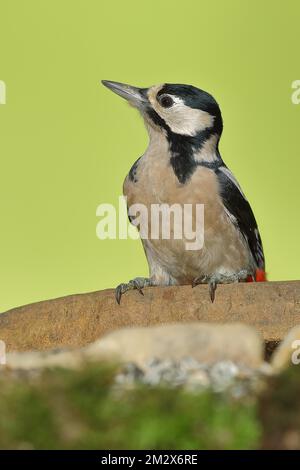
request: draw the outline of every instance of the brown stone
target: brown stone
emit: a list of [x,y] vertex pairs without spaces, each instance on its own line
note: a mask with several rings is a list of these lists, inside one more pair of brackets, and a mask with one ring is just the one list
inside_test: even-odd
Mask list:
[[159,287],[145,289],[143,297],[136,291],[129,292],[124,295],[120,306],[116,303],[113,289],[91,293],[75,295],[16,308],[0,315],[0,339],[6,342],[7,351],[43,350],[61,347],[80,347],[94,341],[110,331],[129,326],[145,326],[175,322],[241,322],[254,326],[267,341],[280,341],[292,327],[300,323],[300,280],[290,282],[276,282],[221,285],[217,288],[215,303],[210,302],[207,285],[198,286],[193,289],[189,286]]
[[263,342],[261,337],[254,328],[244,324],[234,323],[223,324],[213,323],[199,323],[182,323],[133,328],[124,328],[111,333],[86,348],[84,352],[86,357],[113,359],[124,362],[133,362],[142,367],[153,359],[179,361],[189,357],[208,365],[221,361],[229,361],[252,368],[257,368],[263,363]]
[[66,351],[34,352],[11,353],[7,354],[7,367],[17,369],[27,369],[32,370],[45,367],[61,366],[71,368],[78,367],[88,360],[106,360],[116,362],[134,363],[142,368],[154,359],[161,361],[169,360],[177,362],[187,358],[192,358],[198,362],[210,365],[220,361],[231,361],[239,365],[254,369],[263,365],[263,342],[261,337],[254,328],[244,324],[232,323],[225,324],[196,322],[198,323],[182,323],[144,327],[123,328],[110,333],[84,348]]

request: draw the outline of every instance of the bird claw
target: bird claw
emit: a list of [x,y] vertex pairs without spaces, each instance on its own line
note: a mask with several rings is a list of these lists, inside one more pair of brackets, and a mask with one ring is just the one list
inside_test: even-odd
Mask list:
[[213,280],[206,276],[202,276],[202,277],[195,278],[192,283],[192,288],[193,288],[200,284],[204,284],[208,283],[209,287],[209,291],[211,302],[213,303],[215,299],[215,293],[217,286],[217,282],[214,280]]
[[137,278],[132,281],[135,289],[137,289],[140,294],[144,296],[144,294],[142,288],[143,287],[144,287],[144,285],[142,286],[140,285],[138,279],[140,278]]
[[140,294],[144,296],[143,290],[142,289],[151,285],[151,283],[150,279],[138,277],[132,280],[131,280],[127,283],[123,283],[117,286],[115,290],[115,297],[118,304],[120,305],[122,295],[127,292],[127,291],[137,289]]
[[123,283],[123,284],[118,285],[116,289],[115,290],[115,297],[118,304],[120,305],[121,298],[122,294],[126,292],[127,289],[126,288],[127,285]]
[[218,284],[222,284],[233,283],[241,281],[245,281],[247,279],[248,273],[245,269],[238,272],[230,275],[222,274],[217,273],[210,276],[200,276],[194,279],[192,283],[192,288],[200,284],[209,284],[209,293],[212,304],[215,299],[215,294]]
[[215,294],[217,286],[217,283],[214,281],[210,281],[209,284],[209,291],[211,302],[213,303],[215,299]]
[[192,288],[193,288],[200,284],[205,284],[207,279],[207,276],[202,276],[195,278],[192,282]]

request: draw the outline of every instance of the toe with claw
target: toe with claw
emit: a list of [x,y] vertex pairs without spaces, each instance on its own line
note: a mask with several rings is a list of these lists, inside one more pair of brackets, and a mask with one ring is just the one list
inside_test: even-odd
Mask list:
[[117,286],[115,290],[115,295],[117,303],[120,304],[122,295],[128,291],[131,290],[138,290],[138,291],[141,295],[145,295],[144,294],[142,289],[151,285],[151,280],[147,278],[144,278],[138,277],[132,280],[131,280],[127,283],[123,283]]
[[222,284],[242,282],[246,281],[249,274],[246,270],[242,270],[238,272],[231,274],[226,274],[216,273],[212,275],[208,276],[201,276],[194,279],[192,283],[192,288],[200,284],[209,284],[209,291],[211,302],[214,302],[216,289],[218,284]]

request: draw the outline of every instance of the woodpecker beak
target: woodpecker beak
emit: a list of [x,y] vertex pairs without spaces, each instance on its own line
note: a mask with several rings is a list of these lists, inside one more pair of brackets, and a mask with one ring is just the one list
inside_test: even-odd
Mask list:
[[139,88],[117,82],[102,80],[102,84],[123,98],[124,98],[131,104],[135,107],[139,108],[143,107],[149,103],[147,96],[147,88]]

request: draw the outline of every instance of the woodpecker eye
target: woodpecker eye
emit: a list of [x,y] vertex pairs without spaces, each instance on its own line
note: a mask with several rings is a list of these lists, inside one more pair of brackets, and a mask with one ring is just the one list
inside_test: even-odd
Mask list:
[[170,95],[161,95],[158,99],[159,102],[162,107],[167,108],[168,108],[172,106],[174,102]]

